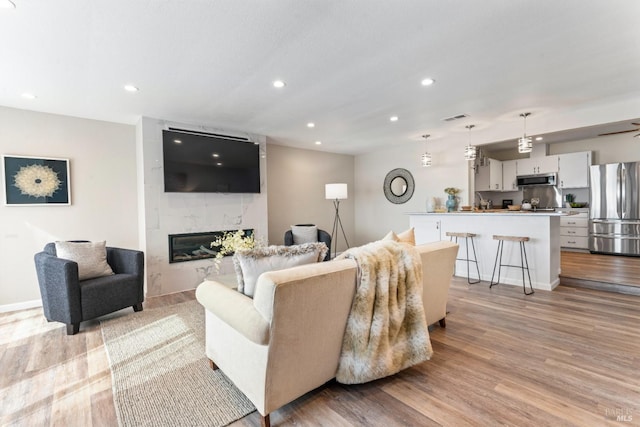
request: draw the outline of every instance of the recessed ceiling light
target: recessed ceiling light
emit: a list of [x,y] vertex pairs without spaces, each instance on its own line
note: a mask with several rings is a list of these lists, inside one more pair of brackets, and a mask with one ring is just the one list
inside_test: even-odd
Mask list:
[[23,93],[21,96],[26,99],[33,100],[37,98],[34,94],[28,93]]
[[535,138],[536,141],[540,141],[544,139],[543,138],[542,136],[539,136]]
[[212,157],[217,158],[221,157],[220,156],[218,153],[214,153],[213,152]]
[[314,128],[315,126],[316,125],[312,122],[308,122],[310,123],[307,123],[307,127],[310,128]]
[[217,162],[216,165],[217,166],[222,166],[222,163],[221,162]]
[[436,82],[435,81],[435,80],[431,78],[426,78],[421,81],[421,85],[425,86],[429,86]]
[[273,82],[273,86],[276,88],[282,88],[287,85],[286,84],[284,81],[280,80],[277,80]]
[[323,143],[320,141],[315,141],[315,145],[320,145]]
[[399,117],[398,119],[398,116],[391,116],[389,120],[392,122],[394,122],[398,121]]
[[130,84],[129,84],[128,84],[124,86],[124,89],[129,92],[136,92],[140,90],[135,86]]
[[182,142],[182,140],[178,139],[174,139],[174,143],[179,144],[183,143]]
[[12,2],[14,1],[8,0],[0,0],[0,8],[4,8],[7,9],[12,8],[10,9],[15,9],[16,7],[15,3]]

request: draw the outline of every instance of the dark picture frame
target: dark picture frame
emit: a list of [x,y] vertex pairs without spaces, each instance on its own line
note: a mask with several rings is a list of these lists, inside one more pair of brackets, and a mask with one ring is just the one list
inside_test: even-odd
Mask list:
[[60,205],[67,206],[71,204],[70,181],[69,159],[57,158],[48,158],[24,156],[3,155],[2,159],[3,173],[2,172],[5,206],[43,206]]

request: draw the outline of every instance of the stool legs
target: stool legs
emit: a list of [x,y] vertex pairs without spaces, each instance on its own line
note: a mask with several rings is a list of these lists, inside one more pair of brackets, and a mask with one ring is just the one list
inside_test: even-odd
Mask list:
[[[532,286],[529,269],[525,246],[524,242],[519,242],[521,250],[522,277],[523,285],[523,291],[525,295],[530,295],[534,293]],[[524,274],[525,266],[526,262],[526,269],[530,287],[530,292],[527,292],[525,284],[525,278]]]
[[[490,284],[490,288],[494,286],[495,285],[499,284],[500,279],[500,275],[502,263],[502,256],[503,242],[504,241],[500,240],[498,242],[498,246],[496,255],[496,259],[494,263],[494,267]],[[498,269],[498,276],[496,281],[494,283],[494,277],[496,270],[496,266]]]
[[[479,268],[475,248],[474,241],[473,237],[465,237],[466,258],[462,259],[458,258],[455,260],[466,261],[467,265],[467,280],[469,284],[475,284],[481,282]],[[470,275],[470,264],[471,262],[475,263],[477,274],[478,279],[473,281],[471,280]],[[471,244],[474,257],[473,259],[469,259],[469,239],[471,240]],[[458,243],[458,238],[459,237],[455,236],[455,243]],[[454,241],[454,236],[450,236],[450,241]],[[455,266],[454,268],[454,275],[455,273]]]
[[[502,264],[502,258],[504,242],[503,240],[499,240],[494,267],[490,284],[490,288],[500,283],[501,266],[521,268],[522,274],[523,291],[525,295],[530,295],[534,293],[531,280],[527,256],[524,241],[519,241],[521,262],[521,266],[513,265],[508,265]],[[529,280],[530,292],[527,292],[525,278],[525,269]],[[497,280],[494,283],[494,278],[496,271],[496,267],[498,272]]]

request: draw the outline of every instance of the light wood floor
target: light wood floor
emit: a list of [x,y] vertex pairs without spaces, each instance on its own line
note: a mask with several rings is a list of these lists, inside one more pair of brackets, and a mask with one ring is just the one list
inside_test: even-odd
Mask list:
[[562,276],[574,278],[634,286],[640,286],[640,257],[618,256],[565,251],[561,251],[561,262]]
[[[273,426],[436,426],[476,426],[480,425],[559,426],[640,425],[640,297],[585,289],[560,286],[551,292],[541,291],[525,298],[520,287],[501,285],[490,290],[487,283],[470,286],[456,278],[451,288],[446,330],[436,326],[430,333],[435,354],[431,360],[389,378],[358,386],[346,386],[331,382],[273,413],[271,417]],[[116,420],[111,391],[111,379],[98,322],[84,322],[77,336],[67,337],[63,325],[45,321],[39,308],[0,315],[0,426],[115,426]],[[193,291],[151,299],[145,303],[145,310],[193,299]],[[255,412],[231,425],[237,427],[259,426],[259,416]],[[617,415],[626,416],[629,422],[615,422]]]

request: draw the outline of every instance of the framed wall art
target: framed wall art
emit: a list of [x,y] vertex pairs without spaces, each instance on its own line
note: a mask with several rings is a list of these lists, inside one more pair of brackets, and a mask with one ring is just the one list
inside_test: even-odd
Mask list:
[[44,158],[21,156],[3,155],[3,184],[5,195],[5,204],[9,206],[17,206],[70,205],[70,183],[69,160],[57,158]]

